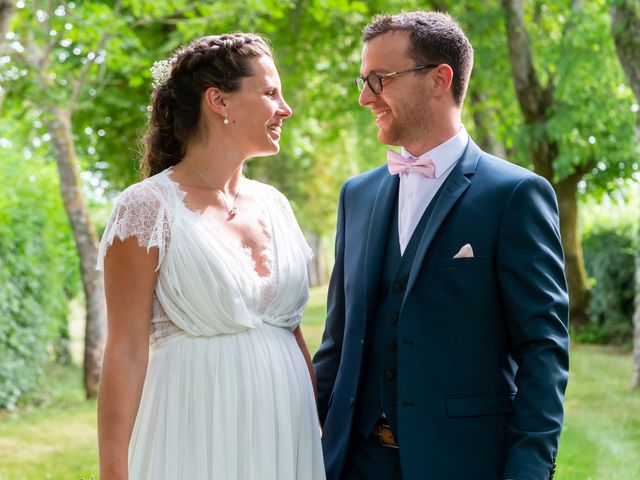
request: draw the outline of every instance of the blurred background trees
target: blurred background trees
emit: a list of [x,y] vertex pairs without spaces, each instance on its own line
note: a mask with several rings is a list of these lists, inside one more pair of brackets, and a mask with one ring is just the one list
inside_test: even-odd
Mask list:
[[309,275],[313,284],[325,283],[330,270],[337,195],[345,178],[383,163],[386,149],[376,141],[372,114],[358,106],[353,79],[359,72],[361,32],[374,13],[430,8],[450,11],[466,30],[477,54],[463,119],[473,138],[487,150],[538,172],[550,181],[558,194],[572,305],[574,340],[632,345],[633,335],[634,258],[638,258],[638,71],[638,8],[636,0],[433,1],[261,0],[242,1],[134,0],[95,1],[0,0],[0,177],[4,186],[0,191],[0,408],[38,399],[40,378],[47,364],[68,359],[68,301],[80,298],[87,307],[84,363],[86,395],[95,396],[105,331],[101,278],[94,270],[97,242],[116,194],[138,178],[139,139],[145,127],[150,90],[150,65],[199,35],[232,31],[256,31],[270,38],[277,56],[285,95],[295,114],[284,124],[281,154],[248,162],[246,175],[275,185],[289,197],[316,256]]
[[[635,111],[637,115],[636,138],[640,143],[640,109],[636,107],[640,102],[640,3],[633,0],[615,0],[611,8],[612,22],[612,32],[616,47],[617,54],[630,86],[635,96],[636,102]],[[634,365],[631,383],[632,388],[640,389],[640,254],[636,258],[635,290],[636,294],[635,301],[635,312],[633,317],[634,329]],[[640,240],[635,250],[640,247]]]

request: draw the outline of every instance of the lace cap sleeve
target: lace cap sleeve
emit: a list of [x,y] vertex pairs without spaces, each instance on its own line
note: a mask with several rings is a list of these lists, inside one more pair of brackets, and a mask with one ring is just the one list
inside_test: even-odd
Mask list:
[[309,263],[313,257],[313,251],[309,246],[299,226],[289,201],[281,192],[274,188],[273,189],[276,203],[284,215],[296,240],[296,242],[304,256],[306,262]]
[[127,188],[119,197],[103,234],[100,244],[96,269],[103,270],[105,254],[117,236],[121,241],[133,236],[137,238],[138,245],[146,248],[148,253],[153,246],[159,248],[159,258],[156,272],[162,263],[170,235],[167,203],[167,199],[160,185],[144,181]]

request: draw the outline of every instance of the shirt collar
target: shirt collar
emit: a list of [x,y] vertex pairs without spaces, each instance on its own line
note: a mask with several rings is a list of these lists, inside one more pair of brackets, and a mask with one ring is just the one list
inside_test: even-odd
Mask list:
[[[435,167],[435,178],[439,178],[460,158],[467,146],[469,140],[469,136],[464,126],[462,124],[460,130],[454,136],[431,150],[424,153],[419,157],[431,156],[433,162]],[[415,158],[403,146],[400,153],[405,158]]]

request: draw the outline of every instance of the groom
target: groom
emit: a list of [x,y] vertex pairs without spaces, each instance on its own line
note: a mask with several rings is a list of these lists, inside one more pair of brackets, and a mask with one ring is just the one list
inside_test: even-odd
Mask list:
[[446,14],[415,12],[376,17],[364,32],[359,104],[373,112],[381,143],[402,147],[399,153],[389,152],[388,164],[348,180],[340,193],[336,245],[336,260],[330,283],[326,326],[321,346],[314,359],[328,479],[540,480],[553,478],[563,415],[563,399],[568,377],[568,307],[556,198],[548,182],[533,173],[481,151],[461,125],[460,114],[473,64],[473,48],[456,22]]

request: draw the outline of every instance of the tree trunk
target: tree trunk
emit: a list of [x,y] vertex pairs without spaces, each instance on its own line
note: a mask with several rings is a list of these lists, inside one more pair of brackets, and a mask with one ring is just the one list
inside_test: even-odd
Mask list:
[[473,90],[470,93],[472,116],[476,129],[476,140],[481,148],[485,151],[506,160],[507,158],[506,150],[504,146],[492,133],[493,127],[493,109],[487,106],[483,106],[485,96]]
[[[558,144],[546,135],[531,139],[530,152],[535,171],[547,179],[554,187],[558,197],[562,240],[565,256],[565,270],[569,289],[571,322],[573,326],[583,325],[588,319],[588,310],[590,299],[590,293],[577,226],[578,209],[577,194],[577,185],[585,170],[576,167],[576,172],[559,182],[555,181],[554,163],[559,155]],[[534,131],[545,131],[541,127],[548,122],[549,116],[554,104],[554,88],[553,75],[549,75],[548,83],[543,86],[540,82],[536,71],[531,44],[524,20],[524,13],[521,0],[501,0],[506,16],[508,43],[514,85],[518,102],[526,124]],[[573,8],[579,8],[580,2],[572,2]]]
[[[7,49],[7,44],[4,40],[10,24],[14,11],[14,0],[0,0],[0,55]],[[0,110],[2,107],[5,96],[5,90],[0,87]]]
[[612,8],[612,33],[616,47],[617,54],[630,86],[635,96],[637,101],[640,101],[640,7],[636,0],[617,0],[617,5]]
[[323,285],[327,282],[327,273],[324,243],[319,235],[314,232],[307,232],[306,237],[314,254],[313,258],[309,264],[308,269],[309,286],[312,287]]
[[635,280],[636,284],[635,309],[633,319],[635,327],[634,332],[634,342],[633,365],[632,376],[630,386],[633,389],[640,389],[640,260],[636,260],[636,271]]
[[60,177],[60,188],[64,206],[70,221],[80,259],[81,272],[86,304],[85,350],[84,357],[84,381],[87,398],[94,398],[97,394],[102,362],[106,332],[106,307],[104,299],[103,275],[95,270],[98,253],[98,238],[94,227],[90,220],[86,203],[81,191],[76,154],[72,136],[70,111],[56,107],[48,107],[46,113],[46,125],[51,138],[53,154],[56,160]]
[[[635,0],[619,0],[612,9],[612,33],[616,47],[617,54],[630,86],[638,103],[640,103],[640,7]],[[635,308],[633,319],[635,327],[634,342],[634,363],[631,384],[631,388],[640,389],[640,250],[636,255],[636,273],[635,277],[636,285]],[[640,143],[640,112],[638,112],[638,119],[636,132],[638,141]],[[640,238],[638,238],[638,248],[640,249]]]
[[[13,14],[15,5],[14,6],[15,0],[0,0],[0,40],[4,39],[9,27],[10,21]],[[0,43],[4,46],[4,42]]]
[[577,192],[578,176],[571,176],[554,186],[558,199],[560,218],[560,226],[565,259],[565,270],[568,285],[570,301],[570,319],[572,326],[585,325],[588,321],[588,311],[590,300],[590,294],[584,262],[582,247],[578,231],[578,205]]

